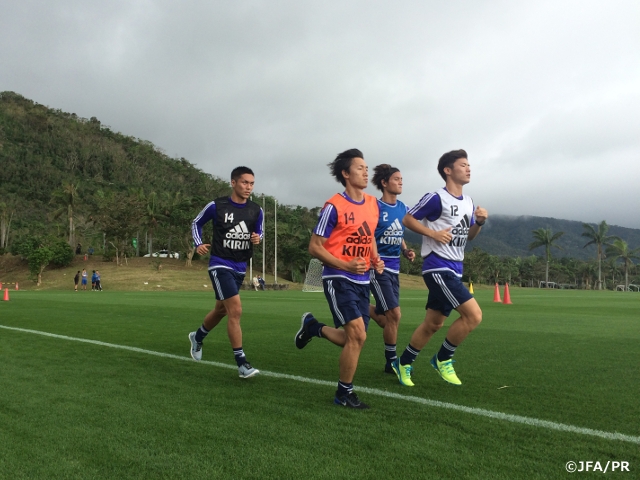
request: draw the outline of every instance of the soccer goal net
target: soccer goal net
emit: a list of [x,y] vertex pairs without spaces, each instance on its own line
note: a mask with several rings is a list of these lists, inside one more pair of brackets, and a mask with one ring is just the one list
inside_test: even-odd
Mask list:
[[314,258],[310,261],[305,278],[304,284],[302,290],[304,292],[323,292],[322,275],[323,264],[317,259]]

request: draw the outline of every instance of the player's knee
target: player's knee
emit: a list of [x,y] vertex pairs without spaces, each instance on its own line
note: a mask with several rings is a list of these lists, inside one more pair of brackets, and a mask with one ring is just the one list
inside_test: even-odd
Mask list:
[[363,329],[359,329],[351,331],[347,334],[347,342],[352,343],[361,347],[363,346],[366,340],[366,331]]
[[387,321],[396,325],[400,323],[401,314],[400,307],[396,307],[386,312],[385,315],[387,319]]
[[233,306],[235,307],[228,308],[226,309],[228,318],[231,319],[235,320],[239,320],[242,314],[242,307],[240,306]]
[[355,343],[361,347],[363,347],[366,340],[366,332],[362,332],[362,334],[358,335],[354,338]]
[[422,327],[423,329],[430,334],[433,334],[437,332],[441,329],[444,324],[444,321],[437,321],[433,319],[427,318],[423,321]]
[[465,320],[466,322],[472,329],[475,328],[481,323],[482,319],[482,312],[479,308],[477,311],[474,311],[465,316]]

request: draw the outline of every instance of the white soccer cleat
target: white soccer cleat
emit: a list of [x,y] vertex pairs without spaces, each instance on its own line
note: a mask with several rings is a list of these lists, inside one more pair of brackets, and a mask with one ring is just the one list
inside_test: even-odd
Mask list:
[[238,371],[240,379],[241,378],[249,378],[259,373],[258,369],[254,368],[247,362],[245,362],[242,366],[238,367]]
[[197,343],[195,339],[196,332],[191,332],[188,336],[191,344],[191,348],[190,353],[192,358],[196,361],[200,361],[202,357],[202,343]]

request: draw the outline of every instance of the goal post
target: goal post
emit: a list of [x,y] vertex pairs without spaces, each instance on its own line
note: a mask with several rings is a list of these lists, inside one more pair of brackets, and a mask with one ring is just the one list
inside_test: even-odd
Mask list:
[[302,290],[304,292],[323,292],[322,275],[323,264],[317,259],[314,258],[310,260]]

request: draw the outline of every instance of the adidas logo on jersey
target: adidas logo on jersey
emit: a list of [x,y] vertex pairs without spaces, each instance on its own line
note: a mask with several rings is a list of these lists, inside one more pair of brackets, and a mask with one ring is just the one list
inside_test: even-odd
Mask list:
[[372,243],[371,231],[368,225],[365,220],[359,229],[348,237],[346,241],[347,243],[358,244],[368,244]]
[[382,237],[378,240],[380,244],[385,245],[401,245],[404,233],[403,228],[398,218],[396,218],[392,224],[387,227],[383,233]]
[[356,244],[352,245],[343,245],[343,255],[357,257],[369,257],[371,253],[371,246],[361,247],[356,247],[355,245],[369,245],[372,243],[372,233],[366,221],[358,228],[358,230],[346,238],[346,244]]
[[250,245],[249,238],[250,240],[251,235],[244,221],[242,221],[232,229],[226,233],[225,238],[226,238],[223,242],[223,247],[235,250],[245,250],[249,249]]
[[467,215],[464,216],[458,225],[455,226],[451,231],[452,238],[448,245],[452,246],[465,248],[470,226],[470,221]]

